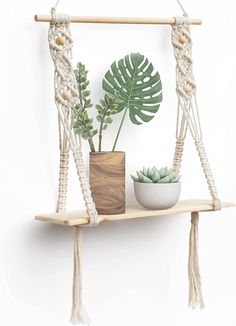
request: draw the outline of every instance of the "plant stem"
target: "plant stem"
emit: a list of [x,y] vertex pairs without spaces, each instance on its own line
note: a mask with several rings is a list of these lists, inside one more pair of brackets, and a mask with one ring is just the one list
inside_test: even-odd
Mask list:
[[101,148],[102,138],[102,134],[99,133],[99,146],[98,151],[101,152]]
[[102,136],[104,121],[106,113],[103,115],[103,117],[100,124],[99,133],[99,147],[98,151],[101,152],[102,140]]
[[95,152],[95,148],[94,143],[91,137],[90,139],[88,139],[89,144],[91,152]]
[[99,146],[98,151],[101,152],[102,138],[102,134],[103,122],[101,122],[99,130]]
[[[84,112],[85,108],[85,104],[83,102],[81,88],[80,86],[81,82],[79,81],[78,89],[79,93],[79,97],[80,103],[83,109],[82,109]],[[92,137],[88,139],[89,144],[91,152],[96,152],[93,140],[92,141]]]
[[84,111],[83,101],[82,98],[82,94],[80,85],[81,83],[80,79],[79,78],[78,88],[77,86],[79,93],[79,97],[80,103],[83,108]]
[[122,119],[117,133],[114,144],[112,150],[112,151],[116,151],[115,150],[119,136],[121,130],[124,122],[125,118],[128,108],[127,106],[122,117]]

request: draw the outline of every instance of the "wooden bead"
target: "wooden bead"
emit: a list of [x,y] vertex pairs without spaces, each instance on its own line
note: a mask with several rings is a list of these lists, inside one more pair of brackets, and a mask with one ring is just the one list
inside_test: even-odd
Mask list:
[[188,40],[186,36],[182,34],[181,34],[178,39],[178,42],[182,44],[182,45],[186,43],[187,43]]
[[67,91],[64,91],[61,95],[63,99],[69,101],[72,97],[72,96],[71,92]]
[[66,38],[62,36],[60,36],[56,38],[56,44],[59,45],[63,46],[66,42]]
[[185,84],[183,88],[186,93],[187,93],[192,91],[192,86],[190,84],[186,84],[186,86]]

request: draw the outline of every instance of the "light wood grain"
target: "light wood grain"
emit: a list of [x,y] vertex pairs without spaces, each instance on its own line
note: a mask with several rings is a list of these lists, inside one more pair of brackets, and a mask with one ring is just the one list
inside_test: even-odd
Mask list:
[[[78,16],[71,16],[71,22],[74,23],[92,23],[113,24],[174,24],[175,22],[175,18],[142,18],[120,17],[108,17]],[[51,22],[52,18],[51,15],[35,15],[34,18],[36,22]],[[202,24],[202,20],[200,19],[192,19],[191,22],[192,25],[200,25]]]
[[[110,215],[99,215],[100,222],[110,222],[114,221],[130,219],[151,217],[169,215],[173,215],[190,212],[196,212],[213,211],[212,202],[208,200],[192,199],[187,200],[182,200],[178,202],[175,206],[169,209],[165,210],[147,210],[139,206],[131,207],[126,207],[126,214]],[[79,225],[83,225],[88,223],[88,219],[87,214],[83,211],[72,211],[70,212],[45,214],[36,216],[35,219],[41,221],[56,224],[71,226]],[[222,202],[222,208],[228,208],[236,206],[236,204],[229,202]]]
[[90,179],[90,185],[94,202],[97,210],[99,214],[121,214],[125,212],[125,152],[90,152],[90,169],[89,173]]

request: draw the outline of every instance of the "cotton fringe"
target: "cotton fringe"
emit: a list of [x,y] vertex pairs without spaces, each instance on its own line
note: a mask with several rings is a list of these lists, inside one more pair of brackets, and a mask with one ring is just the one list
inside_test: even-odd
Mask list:
[[82,231],[80,227],[74,227],[74,262],[73,283],[73,287],[72,308],[70,322],[73,324],[84,324],[89,325],[90,323],[90,319],[83,306],[82,297],[82,286],[81,263],[81,251],[82,235]]
[[201,310],[202,309],[204,308],[204,304],[201,286],[201,279],[199,266],[198,255],[198,229],[199,213],[197,212],[192,212],[191,215],[191,227],[189,241],[189,259],[188,266],[189,288],[189,306],[193,309],[197,308],[198,306]]

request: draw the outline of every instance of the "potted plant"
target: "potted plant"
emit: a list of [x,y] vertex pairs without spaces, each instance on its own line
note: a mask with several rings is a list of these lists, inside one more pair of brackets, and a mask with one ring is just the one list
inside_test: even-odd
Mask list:
[[[85,65],[78,63],[75,72],[79,95],[79,102],[73,109],[73,127],[76,133],[89,142],[90,150],[90,184],[94,201],[99,214],[120,214],[125,212],[125,152],[115,151],[125,119],[129,117],[133,124],[140,125],[144,122],[148,122],[153,119],[154,115],[159,109],[162,98],[162,86],[160,76],[158,72],[154,72],[154,67],[145,56],[138,53],[131,53],[118,61],[113,62],[103,79],[102,86],[105,93],[104,97],[95,107],[97,114],[96,119],[99,125],[96,129],[93,123],[93,119],[89,117],[88,110],[93,107],[90,97],[88,74]],[[122,115],[113,146],[111,151],[103,151],[102,146],[103,134],[108,127],[113,121],[113,117],[118,114]],[[93,139],[98,134],[98,148],[97,151]]]
[[130,175],[134,181],[134,190],[136,199],[140,205],[148,209],[152,210],[167,209],[175,205],[179,198],[181,189],[180,176],[175,172],[171,169],[166,167],[158,170],[155,166],[152,168],[145,168],[145,167],[141,170],[136,172],[136,175]]

